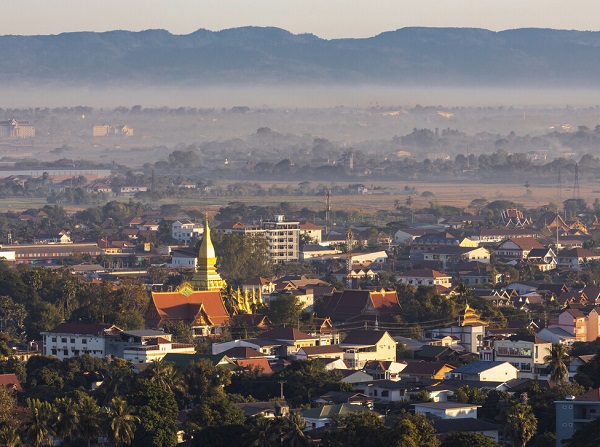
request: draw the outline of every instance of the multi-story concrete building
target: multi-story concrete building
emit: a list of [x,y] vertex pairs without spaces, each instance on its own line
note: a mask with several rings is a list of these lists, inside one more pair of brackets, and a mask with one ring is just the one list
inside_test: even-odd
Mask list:
[[192,238],[197,237],[203,234],[204,230],[204,226],[202,224],[194,223],[187,221],[182,222],[180,221],[175,221],[172,225],[172,238],[182,243],[187,244],[191,243]]
[[494,340],[492,349],[480,351],[480,356],[483,360],[487,360],[503,362],[508,362],[518,369],[518,374],[519,378],[538,379],[545,367],[544,357],[550,354],[552,345],[551,343],[536,336],[513,336],[502,340]]
[[595,389],[582,395],[576,396],[568,396],[563,400],[559,401],[555,401],[556,421],[556,447],[561,447],[562,441],[571,438],[575,432],[581,428],[586,424],[590,423],[600,416],[600,389]]
[[269,250],[273,263],[282,263],[292,261],[298,261],[299,257],[299,247],[300,225],[300,221],[284,221],[284,215],[275,215],[273,221],[267,221],[263,222],[263,228],[266,232],[266,238],[269,244]]
[[31,138],[35,137],[35,129],[33,125],[28,122],[24,121],[17,121],[14,119],[4,121],[0,121],[0,138],[19,139],[27,138]]

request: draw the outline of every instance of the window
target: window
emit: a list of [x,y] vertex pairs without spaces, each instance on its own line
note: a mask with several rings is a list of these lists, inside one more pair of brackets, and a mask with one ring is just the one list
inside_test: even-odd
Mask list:
[[66,349],[64,350],[63,351],[63,355],[68,356],[68,350]]
[[63,343],[67,343],[67,338],[61,338],[61,342]]
[[87,344],[87,339],[82,339],[82,344]]
[[57,338],[56,337],[52,337],[51,341],[54,342],[58,341],[57,340]]
[[71,338],[70,341],[71,344],[74,344],[75,342],[75,338]]

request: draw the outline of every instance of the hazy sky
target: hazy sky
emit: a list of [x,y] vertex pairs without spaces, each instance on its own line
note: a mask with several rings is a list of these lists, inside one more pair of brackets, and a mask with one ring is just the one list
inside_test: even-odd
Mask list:
[[382,32],[409,26],[454,27],[474,27],[498,30],[527,27],[590,30],[600,30],[598,15],[598,0],[359,0],[88,0],[2,0],[2,13],[0,17],[0,34],[54,34],[73,31],[88,31],[165,29],[175,34],[188,34],[200,28],[216,30],[242,26],[275,26],[297,33],[312,33],[323,38],[354,37],[368,37]]

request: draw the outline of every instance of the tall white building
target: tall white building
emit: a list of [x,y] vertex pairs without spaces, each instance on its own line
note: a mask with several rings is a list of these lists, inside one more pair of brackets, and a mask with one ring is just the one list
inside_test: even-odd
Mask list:
[[180,221],[175,221],[172,225],[172,238],[182,243],[186,244],[190,244],[193,238],[201,236],[204,232],[204,225],[197,223],[193,223],[189,221],[182,222]]
[[269,244],[269,250],[273,263],[281,263],[299,260],[299,251],[300,221],[284,221],[284,215],[275,215],[273,221],[267,221],[263,222],[263,228],[266,232],[266,237]]

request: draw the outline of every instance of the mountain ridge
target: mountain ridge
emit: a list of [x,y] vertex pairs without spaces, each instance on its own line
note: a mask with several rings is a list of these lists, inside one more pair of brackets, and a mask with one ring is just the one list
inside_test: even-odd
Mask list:
[[87,32],[79,32],[32,36],[0,35],[0,80],[8,82],[79,85],[144,84],[161,85],[165,83],[186,85],[205,84],[302,84],[369,83],[385,85],[415,84],[428,86],[486,85],[509,86],[514,85],[599,87],[600,81],[600,32],[528,28],[500,31],[493,31],[477,28],[438,28],[412,27],[389,31],[367,38],[322,39],[312,34],[294,34],[276,27],[242,27],[216,31],[201,29],[186,35],[176,35],[164,30]]

